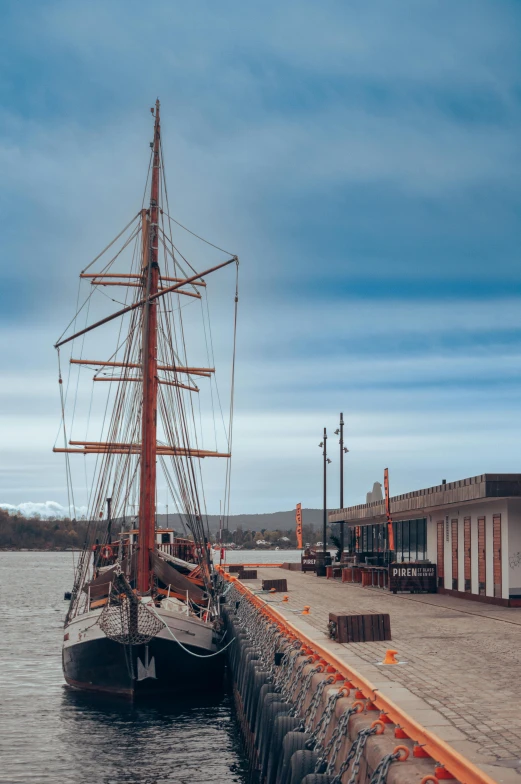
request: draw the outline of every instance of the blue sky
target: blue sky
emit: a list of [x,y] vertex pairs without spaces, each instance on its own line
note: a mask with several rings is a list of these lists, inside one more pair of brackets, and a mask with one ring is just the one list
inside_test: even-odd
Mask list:
[[[63,463],[51,450],[59,420],[54,342],[74,310],[78,272],[139,208],[148,157],[150,106],[160,96],[169,187],[176,218],[241,256],[241,294],[232,511],[264,512],[321,504],[320,434],[325,425],[333,432],[341,409],[347,422],[346,498],[358,504],[388,465],[393,494],[485,472],[520,472],[521,326],[521,83],[521,7],[518,2],[438,1],[212,3],[52,2],[3,2],[0,29],[0,201],[2,228],[0,339],[3,375],[0,391],[0,503],[66,503]],[[338,466],[336,439],[331,438],[330,505],[336,505]],[[219,488],[210,478],[212,512],[218,508]]]

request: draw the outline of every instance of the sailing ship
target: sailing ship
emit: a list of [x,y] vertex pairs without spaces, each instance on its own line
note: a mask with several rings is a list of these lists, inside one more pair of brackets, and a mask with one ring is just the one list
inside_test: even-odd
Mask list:
[[[72,687],[130,697],[205,692],[221,686],[226,642],[219,617],[220,587],[212,564],[201,461],[211,457],[224,460],[225,507],[229,502],[231,444],[238,291],[238,258],[187,229],[170,215],[161,141],[160,101],[151,110],[155,122],[146,189],[150,182],[149,203],[80,274],[80,286],[89,286],[89,295],[57,343],[61,400],[63,445],[53,449],[65,455],[71,517],[75,517],[73,462],[82,454],[88,488],[87,531],[85,546],[78,558],[64,629],[62,662],[65,681]],[[230,265],[235,265],[230,324],[230,415],[227,425],[222,418],[225,450],[205,448],[203,421],[193,397],[200,396],[199,379],[212,385],[217,393],[206,278]],[[190,241],[204,241],[209,252],[228,256],[199,273],[179,249],[176,232],[188,231]],[[188,356],[192,328],[187,325],[187,305],[201,306],[193,321],[201,320],[205,338],[196,347],[206,346],[208,366],[191,365]],[[185,533],[157,527],[158,469]],[[109,286],[122,293],[122,308],[88,324],[95,294],[102,295]],[[94,372],[88,418],[79,416],[78,392],[83,372]],[[97,440],[91,440],[93,398],[102,388],[105,393],[102,403]],[[88,354],[93,337],[102,356],[94,361]],[[71,350],[67,374],[62,372],[64,346]],[[118,326],[111,344],[107,324]],[[77,328],[83,316],[86,326]],[[82,438],[73,434],[80,427]]]

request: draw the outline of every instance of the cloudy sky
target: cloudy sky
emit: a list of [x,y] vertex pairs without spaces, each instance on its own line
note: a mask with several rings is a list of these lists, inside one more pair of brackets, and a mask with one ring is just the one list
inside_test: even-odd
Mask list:
[[[241,281],[232,512],[266,512],[321,504],[321,454],[318,445],[324,425],[332,435],[342,409],[346,422],[346,503],[359,503],[388,465],[393,494],[481,473],[521,471],[521,82],[521,5],[505,0],[391,0],[322,2],[174,2],[13,0],[1,4],[0,192],[2,229],[0,303],[0,503],[66,504],[64,461],[51,452],[60,419],[54,342],[74,312],[78,273],[140,207],[151,134],[149,107],[160,96],[171,205],[177,219],[241,256]],[[338,445],[332,436],[329,505],[336,506],[338,495]],[[210,511],[217,511],[221,491],[211,477]]]

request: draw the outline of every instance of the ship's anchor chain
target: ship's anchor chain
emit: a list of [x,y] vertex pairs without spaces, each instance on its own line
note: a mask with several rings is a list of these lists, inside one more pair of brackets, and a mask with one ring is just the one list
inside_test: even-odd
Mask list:
[[356,784],[359,774],[360,765],[365,746],[370,736],[376,734],[378,729],[376,726],[363,729],[358,733],[357,737],[353,743],[349,752],[334,778],[332,784],[341,784],[342,777],[349,767],[352,760],[353,763],[350,777],[347,784]]
[[344,736],[348,730],[349,720],[357,711],[357,707],[350,707],[343,713],[334,730],[328,743],[324,748],[317,761],[315,768],[315,773],[325,773],[329,775],[333,774],[335,769],[336,761],[342,742]]
[[[395,761],[405,761],[408,756],[408,749],[405,747],[397,747],[394,752],[384,756],[374,771],[369,784],[385,784],[390,766]],[[405,755],[402,753],[406,751]]]
[[300,715],[305,696],[308,691],[314,674],[322,672],[323,668],[320,665],[311,669],[302,683],[298,696],[292,709],[289,715],[296,717]]
[[[298,667],[296,667],[298,656],[289,657],[290,646],[289,650],[284,653],[281,664],[285,664],[289,659],[289,661],[286,673],[283,666],[279,667],[279,671],[275,673],[274,680],[275,686],[286,699],[288,699],[300,674],[304,668],[306,661],[300,663]],[[273,651],[273,658],[275,654]]]
[[[266,625],[263,619],[248,602],[241,601],[242,597],[234,587],[231,593],[231,601],[235,601],[235,614],[244,629],[247,639],[253,644],[257,651],[260,659],[269,674],[269,682],[273,683],[275,690],[287,699],[293,694],[305,667],[315,660],[311,657],[307,657],[297,665],[299,654],[291,656],[291,651],[296,651],[303,646],[299,640],[281,640],[279,631],[271,624]],[[307,677],[300,688],[292,715],[297,715],[303,703],[308,686],[314,673],[323,671],[322,667],[314,669]],[[282,653],[282,663],[289,666],[275,666],[275,652]]]
[[241,603],[236,610],[235,614],[244,626],[247,639],[253,644],[264,667],[269,673],[269,681],[273,681],[275,676],[275,670],[271,653],[275,648],[275,635],[274,630],[270,627],[265,628],[260,619],[253,614],[250,607],[246,604]]
[[[288,695],[293,689],[304,667],[310,660],[303,661],[295,674],[295,668],[297,656],[289,656],[290,651],[301,647],[300,641],[281,641],[279,632],[270,624],[266,626],[263,619],[249,603],[241,601],[242,597],[235,588],[231,590],[231,599],[236,605],[235,614],[240,622],[244,627],[247,639],[252,642],[259,653],[260,660],[269,674],[269,681],[274,683],[276,691]],[[290,665],[287,667],[275,667],[275,655],[276,651],[283,653],[282,663]]]
[[[303,718],[296,731],[306,731],[310,732],[313,726],[321,698],[326,686],[331,685],[334,681],[334,677],[330,677],[322,681],[321,681],[316,690],[310,703],[307,708]],[[322,717],[319,721],[322,722]]]
[[263,621],[253,610],[247,603],[237,602],[238,606],[236,612],[236,614],[245,627],[246,634],[249,640],[254,643],[260,655],[260,659],[273,676],[274,674],[273,656],[270,656],[276,645],[277,631],[270,625],[266,626]]
[[[285,663],[289,657],[289,663],[287,669],[287,673],[283,671],[283,667],[280,668],[280,672],[276,676],[276,681],[280,686],[281,692],[288,697],[293,689],[293,684],[302,671],[305,665],[307,660],[300,664],[298,668],[296,667],[298,655],[290,657],[289,656],[289,652],[292,648],[295,649],[302,646],[293,643],[283,657],[282,663]],[[298,676],[295,676],[295,670],[298,669]]]
[[298,667],[295,667],[290,677],[284,685],[281,691],[285,698],[289,700],[295,688],[296,683],[298,682],[303,671],[305,666],[310,663],[312,663],[312,658],[310,657],[304,660],[303,662],[299,663]]
[[[314,750],[318,748],[322,745],[326,735],[329,724],[333,716],[335,707],[338,700],[345,695],[345,689],[341,689],[329,696],[327,704],[315,728],[311,734],[311,737],[306,744],[306,749],[310,750]],[[326,756],[320,758],[321,763],[325,762],[327,756],[331,750],[336,737],[334,731],[328,746]]]

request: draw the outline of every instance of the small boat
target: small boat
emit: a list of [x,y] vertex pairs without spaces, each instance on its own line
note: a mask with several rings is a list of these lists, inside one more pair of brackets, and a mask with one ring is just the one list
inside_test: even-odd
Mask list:
[[[235,325],[228,336],[231,372],[229,420],[221,435],[225,448],[218,451],[216,427],[210,426],[212,446],[205,444],[204,420],[195,398],[203,398],[203,384],[213,385],[205,396],[214,403],[217,391],[208,301],[209,276],[229,266],[236,271],[229,283],[230,323],[236,325],[238,294],[238,259],[185,228],[169,214],[161,135],[159,100],[153,109],[154,129],[149,168],[150,201],[80,275],[80,284],[90,291],[69,326],[57,342],[61,399],[63,445],[53,447],[65,456],[71,517],[75,517],[75,459],[88,486],[88,535],[76,567],[64,629],[62,661],[65,680],[73,688],[131,697],[205,693],[221,687],[226,644],[219,615],[220,585],[212,562],[203,478],[203,461],[222,460],[226,504],[229,509],[231,438],[235,352]],[[203,241],[208,252],[222,256],[199,272],[179,249],[178,233],[189,232],[191,243]],[[185,530],[183,536],[157,526],[157,497],[165,492]],[[93,374],[90,400],[81,392],[86,370]],[[189,362],[189,351],[205,355],[206,364]],[[68,349],[66,380],[62,376],[63,356]],[[219,286],[219,297],[225,296],[226,281]],[[103,354],[98,360],[91,358],[95,351]],[[114,301],[123,306],[114,312]]]

